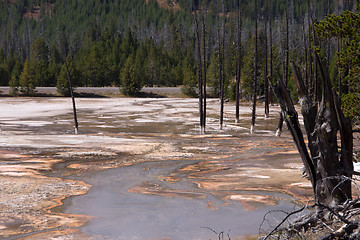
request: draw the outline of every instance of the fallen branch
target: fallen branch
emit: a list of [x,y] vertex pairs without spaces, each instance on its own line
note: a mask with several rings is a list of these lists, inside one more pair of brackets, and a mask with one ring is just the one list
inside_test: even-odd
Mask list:
[[281,225],[290,217],[295,214],[302,212],[306,207],[307,206],[303,206],[303,207],[299,209],[288,214],[274,229],[264,238],[262,238],[262,240],[266,240],[267,239],[280,228]]

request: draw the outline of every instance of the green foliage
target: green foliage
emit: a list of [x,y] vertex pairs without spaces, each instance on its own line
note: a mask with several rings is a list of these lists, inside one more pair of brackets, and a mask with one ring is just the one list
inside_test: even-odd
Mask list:
[[46,86],[50,86],[53,87],[57,85],[57,79],[61,69],[61,65],[57,63],[56,63],[54,59],[51,59],[48,66],[48,81],[46,85]]
[[192,56],[190,51],[188,51],[182,65],[182,70],[181,74],[183,78],[182,86],[181,89],[182,93],[188,96],[192,97],[196,97],[197,95],[196,91],[197,85],[197,77],[196,77],[194,65],[195,65],[194,60]]
[[4,53],[2,49],[0,49],[0,86],[4,86],[8,85],[10,78],[10,74],[7,66],[5,60],[6,60],[5,57]]
[[[329,16],[315,25],[316,32],[321,39],[324,40],[328,38],[341,38],[344,43],[344,47],[337,55],[337,61],[338,69],[342,79],[342,88],[345,87],[345,92],[341,97],[342,103],[342,107],[346,115],[352,118],[354,124],[359,124],[360,108],[359,109],[360,95],[360,34],[359,30],[360,22],[360,13],[358,12],[345,11],[338,16],[334,15]],[[360,8],[360,1],[357,1],[357,7]]]
[[[253,93],[254,72],[255,52],[255,37],[250,37],[247,43],[246,52],[246,54],[243,59],[243,62],[241,70],[241,84],[243,91],[243,95],[250,99]],[[260,69],[260,65],[259,63],[258,69]]]
[[207,73],[208,85],[211,89],[212,90],[211,95],[218,97],[219,97],[220,83],[219,69],[218,54],[218,49],[215,49],[212,54],[210,61],[209,68],[208,66]]
[[344,94],[341,99],[342,100],[341,105],[342,103],[342,108],[344,112],[344,114],[352,119],[354,125],[359,125],[360,123],[360,98],[359,93],[347,93],[349,94]]
[[181,88],[181,92],[186,95],[189,96],[193,97],[197,96],[196,90],[197,82],[196,76],[193,69],[189,66],[184,66],[183,73],[184,78],[183,79],[183,85]]
[[120,75],[121,91],[124,95],[129,96],[134,96],[138,95],[141,90],[142,86],[142,82],[137,68],[135,64],[134,56],[130,55],[125,62],[125,63],[123,67],[120,72]]
[[31,59],[35,60],[36,61],[43,61],[47,63],[49,54],[49,50],[45,42],[42,38],[38,38],[33,42],[32,46],[32,50]]
[[37,85],[37,83],[35,77],[35,73],[31,62],[27,59],[25,61],[23,70],[19,78],[20,91],[25,95],[30,95],[34,94],[34,91]]
[[10,70],[11,68],[11,74],[9,83],[10,89],[10,94],[13,95],[18,95],[20,87],[20,83],[19,78],[21,73],[23,69],[23,65],[22,65],[20,60],[18,56],[14,56],[13,54],[10,54],[7,59],[7,65]]
[[[38,0],[26,1],[14,0],[9,6],[9,1],[0,1],[0,30],[1,34],[0,45],[0,64],[1,84],[9,84],[15,89],[20,86],[19,75],[23,72],[22,65],[23,59],[31,59],[30,67],[34,84],[41,86],[56,86],[65,56],[71,55],[74,67],[82,73],[78,86],[120,86],[120,70],[129,69],[124,65],[132,55],[135,72],[135,79],[139,79],[141,86],[176,86],[183,85],[188,95],[195,95],[196,83],[196,70],[194,62],[194,48],[195,44],[193,14],[194,8],[200,9],[201,1],[196,0],[194,6],[187,0],[178,0],[180,8],[175,11],[159,7],[157,1],[112,0],[106,1],[91,0],[83,1]],[[235,50],[233,45],[236,35],[232,27],[235,21],[231,18],[236,4],[241,4],[243,16],[243,32],[253,32],[254,24],[254,1],[244,0],[237,2],[225,0],[226,22],[225,41],[227,52],[225,62],[226,91],[233,88]],[[205,17],[208,55],[210,62],[208,70],[208,86],[214,89],[213,97],[218,95],[219,81],[216,47],[218,22],[223,20],[218,13],[221,8],[221,1],[206,0],[208,11]],[[244,63],[242,67],[242,88],[245,96],[250,97],[252,93],[253,71],[253,38],[244,36]],[[271,15],[274,22],[281,20],[289,1],[283,0],[261,1],[262,16]],[[306,1],[290,1],[289,12],[296,29],[301,22],[306,11]],[[327,10],[327,0],[317,0],[310,3],[316,17],[321,18]],[[22,17],[36,6],[40,6],[41,12],[39,18]],[[52,15],[45,13],[44,8],[46,2],[52,2]],[[259,76],[260,90],[263,79],[263,66],[259,66]],[[282,65],[275,61],[283,57],[276,57],[274,53],[274,66]],[[264,62],[263,53],[259,53],[259,63]],[[259,41],[260,48],[265,44],[260,34]],[[337,3],[331,2],[330,7],[333,12]],[[343,81],[349,82],[353,81],[344,77]],[[297,51],[292,59],[301,54]],[[227,96],[231,98],[232,90]],[[355,41],[353,45],[357,45],[359,41]],[[349,48],[352,52],[357,48]]]
[[0,84],[1,86],[5,86],[8,85],[10,76],[9,72],[4,64],[0,64]]
[[[64,63],[57,78],[57,83],[56,85],[57,91],[60,95],[65,96],[71,96],[70,90],[70,86],[69,82],[68,75],[65,63]],[[81,80],[81,75],[80,71],[76,68],[74,62],[72,61],[71,60],[69,56],[67,58],[68,69],[70,77],[72,84],[73,91],[75,90]]]

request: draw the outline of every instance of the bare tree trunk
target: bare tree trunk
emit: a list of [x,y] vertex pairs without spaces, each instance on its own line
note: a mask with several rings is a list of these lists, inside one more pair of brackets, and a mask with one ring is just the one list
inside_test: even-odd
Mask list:
[[264,110],[265,114],[265,118],[269,118],[269,89],[268,70],[268,48],[267,29],[267,17],[266,15],[265,24],[265,70],[264,85],[264,89],[265,99],[264,104],[265,108]]
[[[312,92],[314,100],[316,101],[319,101],[320,95],[318,79],[318,63],[316,60],[316,53],[315,49],[316,45],[316,37],[315,30],[313,24],[314,23],[313,18],[313,14],[311,9],[310,2],[311,1],[307,0],[308,9],[309,21],[309,38],[311,34],[310,31],[312,28],[312,32],[313,54],[313,63],[314,67],[313,76],[312,81],[313,79],[312,85],[313,83],[313,91],[309,90]],[[310,41],[309,44],[311,43]]]
[[310,12],[310,7],[309,0],[307,0],[307,4],[308,22],[308,44],[309,62],[309,78],[307,79],[307,83],[309,94],[312,98],[314,96],[313,81],[314,83],[313,72],[313,61],[314,63],[311,53],[311,33],[310,35],[311,28],[311,24],[312,20]]
[[306,88],[310,87],[308,85],[307,79],[308,81],[308,56],[307,41],[306,37],[305,22],[305,16],[304,16],[302,24],[303,36],[303,42],[304,46],[303,47],[304,51],[305,67],[305,77],[306,81],[305,84]]
[[[343,114],[337,97],[335,93],[331,88],[329,75],[324,72],[322,65],[318,56],[316,54],[316,59],[318,63],[323,81],[322,97],[320,105],[313,101],[307,90],[297,67],[293,65],[294,78],[298,89],[298,95],[300,99],[302,115],[304,116],[304,122],[305,128],[308,138],[308,145],[310,152],[310,156],[307,149],[298,120],[298,116],[284,83],[280,82],[276,92],[281,106],[283,115],[295,142],[313,187],[315,201],[320,204],[332,207],[352,199],[351,188],[351,179],[353,171],[352,155],[353,147],[352,126],[349,118],[345,118]],[[336,137],[340,136],[339,142]]]
[[[286,89],[288,85],[289,73],[289,31],[288,20],[288,1],[286,1],[285,20],[286,35],[285,46],[285,56],[284,75],[284,82]],[[280,116],[277,129],[276,132],[276,136],[280,137],[282,133],[282,130],[284,118],[283,117],[281,113]]]
[[278,137],[280,137],[282,133],[283,121],[284,121],[282,113],[280,113],[279,118],[277,129],[275,135]]
[[239,3],[239,8],[237,14],[237,44],[236,71],[236,123],[239,123],[240,100],[241,96],[240,95],[240,90],[241,72],[241,58],[242,60],[241,53],[241,32],[242,28],[241,13],[242,15],[241,8],[241,3]]
[[286,59],[285,64],[285,74],[284,72],[285,78],[285,84],[286,88],[288,86],[289,74],[289,25],[288,8],[288,0],[286,2],[285,21],[286,19],[285,27],[286,25],[286,36],[285,51],[285,55]]
[[258,59],[258,15],[257,0],[255,0],[255,52],[254,71],[254,88],[253,99],[252,116],[251,127],[250,132],[252,133],[254,132],[256,116],[256,109],[257,91],[257,77]]
[[66,59],[64,61],[66,68],[68,81],[69,81],[70,94],[71,94],[73,108],[74,122],[74,126],[75,134],[78,134],[78,126],[77,113],[76,109],[75,98],[74,96],[72,82]]
[[[273,47],[272,38],[273,40],[272,31],[272,14],[270,11],[269,28],[269,38],[270,52],[270,71],[269,83],[270,88],[273,81]],[[272,100],[272,91],[270,91],[269,97],[269,101],[271,104]]]
[[[320,99],[319,79],[318,78],[318,62],[316,60],[316,53],[314,49],[314,89],[315,97],[316,101],[319,101]],[[316,39],[315,30],[313,26],[313,46],[315,50],[316,43]]]
[[222,30],[223,32],[221,37],[218,29],[219,41],[219,60],[220,88],[220,125],[219,127],[221,131],[223,128],[223,122],[224,114],[223,116],[224,108],[224,88],[225,82],[224,69],[225,41],[225,9],[224,0],[222,2],[222,9],[223,17]]
[[195,11],[195,23],[196,39],[197,59],[198,64],[197,65],[198,91],[199,105],[200,123],[201,133],[205,132],[204,131],[204,127],[203,106],[203,87],[202,70],[202,66],[201,47],[201,42],[199,26],[197,17],[196,10]]
[[203,130],[205,133],[206,125],[206,115],[207,101],[206,103],[207,97],[207,88],[206,90],[207,84],[206,74],[207,64],[207,60],[206,41],[206,32],[205,15],[207,10],[206,7],[206,1],[204,1],[204,8],[202,18],[203,36],[203,126],[204,130]]

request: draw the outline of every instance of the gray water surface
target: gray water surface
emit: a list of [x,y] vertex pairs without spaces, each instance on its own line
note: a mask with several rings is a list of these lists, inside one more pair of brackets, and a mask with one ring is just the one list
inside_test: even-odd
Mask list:
[[[164,183],[160,178],[174,170],[190,163],[185,161],[174,161],[166,164],[162,161],[118,168],[94,173],[87,173],[81,179],[93,185],[88,193],[84,195],[70,198],[65,201],[65,213],[89,215],[95,217],[79,230],[93,236],[97,239],[172,239],[176,240],[187,239],[217,239],[216,234],[207,228],[213,229],[219,233],[224,232],[232,237],[258,234],[258,229],[262,221],[264,214],[270,210],[277,209],[285,210],[294,208],[291,197],[286,195],[266,192],[261,194],[271,194],[282,199],[274,206],[263,207],[253,211],[245,210],[238,202],[229,202],[232,204],[224,204],[224,201],[215,198],[209,193],[205,199],[191,199],[179,197],[165,197],[161,196],[128,192],[133,186],[146,182],[171,185],[172,189],[179,189],[198,190],[196,186],[186,178],[176,183]],[[214,210],[207,207],[208,201],[212,201],[218,208]]]

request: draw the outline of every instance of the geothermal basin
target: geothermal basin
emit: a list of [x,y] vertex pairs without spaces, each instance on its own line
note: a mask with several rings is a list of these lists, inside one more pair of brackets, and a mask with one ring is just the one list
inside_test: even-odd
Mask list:
[[[197,99],[175,98],[84,98],[76,99],[79,123],[79,134],[74,134],[71,100],[66,98],[2,98],[0,117],[1,132],[0,147],[0,237],[4,239],[217,239],[221,233],[234,239],[244,239],[248,236],[259,234],[269,226],[261,225],[265,214],[274,210],[290,211],[298,207],[298,203],[311,196],[311,185],[302,175],[302,166],[300,158],[287,130],[279,138],[274,135],[280,108],[272,105],[270,118],[266,119],[262,116],[263,106],[259,106],[255,132],[250,135],[251,107],[248,103],[241,104],[240,123],[234,122],[235,106],[230,102],[225,105],[225,123],[222,131],[218,129],[219,102],[216,98],[208,100],[208,113],[206,133],[199,133],[198,114],[198,103]],[[272,214],[271,219],[281,218],[281,214]]]

